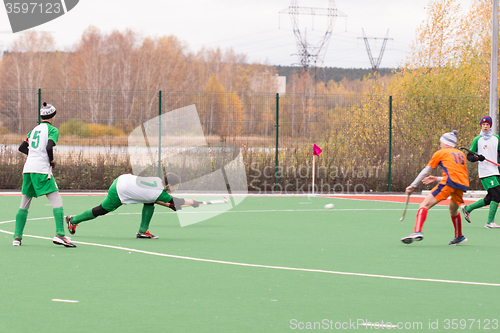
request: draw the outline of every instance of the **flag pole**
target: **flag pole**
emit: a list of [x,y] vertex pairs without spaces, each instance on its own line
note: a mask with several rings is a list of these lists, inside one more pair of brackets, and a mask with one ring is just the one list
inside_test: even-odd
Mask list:
[[310,195],[314,196],[315,190],[315,156],[320,154],[323,151],[315,144],[313,144],[313,152],[312,175],[312,194]]
[[312,173],[312,193],[314,196],[315,188],[315,156],[313,153]]

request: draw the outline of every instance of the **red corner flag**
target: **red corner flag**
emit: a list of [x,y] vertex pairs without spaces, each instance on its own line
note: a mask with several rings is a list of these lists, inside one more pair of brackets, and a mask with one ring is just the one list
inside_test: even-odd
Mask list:
[[321,154],[322,150],[315,144],[313,146],[313,155],[319,156]]

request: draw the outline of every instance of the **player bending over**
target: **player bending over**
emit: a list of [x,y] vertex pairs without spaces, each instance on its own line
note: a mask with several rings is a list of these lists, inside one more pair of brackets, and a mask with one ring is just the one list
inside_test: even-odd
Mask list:
[[[469,185],[468,172],[466,167],[465,156],[460,150],[454,148],[457,142],[457,131],[443,134],[440,139],[440,145],[441,149],[435,152],[428,164],[420,173],[412,183],[406,189],[406,194],[411,194],[421,180],[424,184],[429,184],[437,181],[441,181],[431,191],[420,205],[416,218],[416,222],[413,233],[408,236],[401,239],[404,244],[410,244],[414,241],[420,241],[423,239],[422,230],[427,214],[428,210],[441,201],[445,200],[451,196],[449,207],[450,212],[455,231],[455,237],[448,245],[455,245],[464,243],[468,239],[462,234],[461,217],[458,208],[463,202],[463,194],[467,189]],[[443,177],[427,176],[440,164],[443,172]]]
[[109,189],[107,196],[100,205],[75,216],[67,216],[66,219],[69,231],[73,236],[79,223],[86,221],[91,220],[115,210],[123,204],[143,204],[141,224],[139,230],[136,235],[136,238],[143,238],[154,239],[159,238],[148,230],[155,208],[154,204],[158,204],[169,208],[175,211],[180,210],[182,205],[186,204],[197,208],[201,202],[195,200],[178,198],[172,197],[167,191],[174,192],[178,187],[181,181],[179,176],[172,173],[167,173],[164,177],[163,181],[158,177],[142,177],[129,174],[122,175],[115,179]]
[[28,212],[32,198],[46,195],[53,209],[53,213],[56,225],[56,234],[53,239],[53,243],[67,247],[77,247],[71,243],[69,237],[65,237],[63,203],[55,179],[52,175],[51,169],[55,166],[53,152],[53,148],[56,144],[58,140],[59,134],[58,130],[52,124],[56,116],[56,108],[50,104],[44,102],[40,112],[42,122],[31,131],[27,136],[26,140],[20,145],[19,150],[23,153],[28,155],[23,170],[22,198],[20,207],[16,215],[16,219],[13,246],[20,246],[22,239],[24,228],[27,220]]

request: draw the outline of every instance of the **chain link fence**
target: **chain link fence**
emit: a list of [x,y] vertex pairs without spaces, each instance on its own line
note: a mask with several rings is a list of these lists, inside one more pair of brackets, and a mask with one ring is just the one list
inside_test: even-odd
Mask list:
[[[127,147],[129,134],[143,123],[161,114],[189,105],[196,106],[207,143],[211,146],[221,142],[239,145],[244,160],[249,192],[310,192],[312,188],[312,144],[317,144],[323,151],[315,160],[315,193],[349,193],[401,191],[410,183],[439,147],[439,138],[444,133],[456,129],[459,133],[459,145],[469,146],[473,138],[479,134],[479,119],[488,113],[488,100],[472,97],[459,97],[452,99],[387,96],[383,95],[331,95],[232,93],[134,91],[82,91],[26,89],[22,90],[0,90],[0,108],[2,115],[0,126],[0,189],[20,189],[22,182],[22,172],[25,156],[17,150],[29,131],[39,123],[39,108],[44,101],[52,104],[58,109],[54,125],[59,129],[60,135],[56,148],[56,167],[53,171],[60,190],[105,190],[119,174],[132,172]],[[477,177],[477,165],[468,163],[472,189],[482,189]]]

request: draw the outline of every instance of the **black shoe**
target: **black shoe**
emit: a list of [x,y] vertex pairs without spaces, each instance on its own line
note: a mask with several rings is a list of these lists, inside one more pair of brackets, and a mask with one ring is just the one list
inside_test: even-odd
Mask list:
[[461,210],[464,216],[464,219],[469,223],[471,223],[470,214],[466,209],[464,204],[463,206],[462,204],[461,209]]
[[77,224],[73,224],[72,225],[71,220],[74,216],[75,215],[69,215],[71,216],[66,216],[66,221],[69,233],[72,235],[74,235],[76,231]]
[[449,245],[456,245],[465,243],[468,239],[466,238],[462,234],[462,236],[458,238],[454,238],[450,243],[449,241]]
[[149,230],[144,233],[141,233],[137,232],[136,237],[137,238],[155,239],[159,238],[157,237],[159,236],[153,235]]

